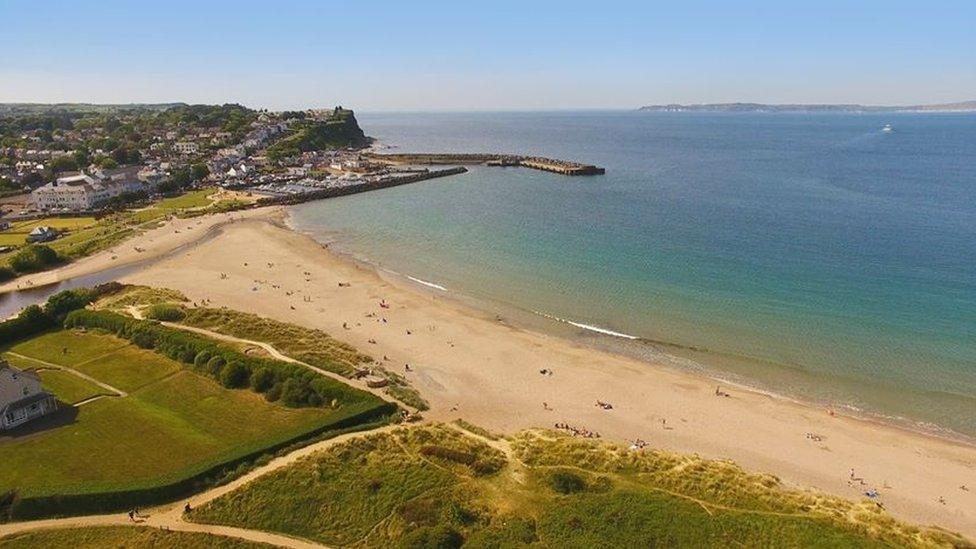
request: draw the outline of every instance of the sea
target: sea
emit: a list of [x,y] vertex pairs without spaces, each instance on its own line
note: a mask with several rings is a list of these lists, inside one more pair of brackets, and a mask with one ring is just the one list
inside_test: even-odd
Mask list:
[[976,438],[976,114],[915,114],[651,113],[632,111],[584,111],[576,112],[372,113],[358,115],[361,124],[383,152],[491,152],[541,155],[595,164],[607,169],[603,176],[571,177],[520,168],[474,167],[466,174],[293,207],[289,223],[336,250],[423,284],[427,290],[473,301],[502,316],[607,349],[701,373],[734,384],[948,436]]

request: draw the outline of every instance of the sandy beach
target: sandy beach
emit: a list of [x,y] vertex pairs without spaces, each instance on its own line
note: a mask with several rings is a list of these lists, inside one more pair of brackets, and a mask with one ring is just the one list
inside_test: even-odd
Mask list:
[[[976,539],[976,447],[838,414],[745,389],[722,387],[730,396],[716,395],[716,383],[708,378],[595,350],[566,339],[506,325],[489,313],[469,308],[441,292],[389,276],[332,253],[313,240],[284,227],[281,209],[263,209],[193,220],[176,221],[118,246],[115,254],[102,253],[34,280],[58,280],[145,259],[149,253],[162,258],[123,281],[182,290],[193,301],[208,299],[215,306],[225,306],[323,330],[355,346],[408,377],[432,405],[425,417],[439,421],[460,418],[502,432],[563,423],[601,433],[603,438],[621,442],[641,438],[654,447],[733,460],[748,469],[773,473],[792,486],[813,488],[857,500],[868,490],[877,489],[886,508],[896,517],[923,524],[936,524]],[[612,404],[609,410],[596,406],[597,400]]]

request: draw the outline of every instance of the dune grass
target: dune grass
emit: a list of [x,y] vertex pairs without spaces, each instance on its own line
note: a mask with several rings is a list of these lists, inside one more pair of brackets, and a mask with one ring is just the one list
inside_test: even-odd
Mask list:
[[423,448],[443,447],[502,461],[500,454],[486,446],[444,427],[430,427],[421,429],[398,429],[394,434],[368,435],[343,444],[333,451],[320,452],[289,467],[248,484],[248,489],[236,491],[192,512],[191,516],[194,521],[230,524],[280,532],[334,545],[351,545],[365,542],[377,524],[402,511],[424,514],[418,501],[451,488],[457,478],[474,476],[475,472],[469,466],[434,455],[428,450],[428,456],[422,453]]
[[238,539],[203,533],[179,532],[147,527],[113,526],[42,530],[0,538],[0,548],[45,549],[60,547],[70,547],[74,549],[100,549],[108,547],[123,549],[132,549],[152,547],[177,547],[185,549],[265,549],[273,546]]
[[269,343],[288,356],[326,370],[346,376],[351,375],[357,365],[373,361],[370,357],[358,351],[353,347],[334,339],[325,332],[282,322],[252,314],[221,308],[191,308],[182,322],[188,325],[207,329],[241,338]]
[[78,408],[65,417],[66,410],[32,422],[32,436],[0,436],[0,458],[6,466],[0,469],[0,493],[15,489],[23,496],[93,493],[160,486],[186,478],[220,464],[322,428],[359,405],[346,409],[290,408],[268,401],[248,389],[231,390],[169,359],[135,347],[109,335],[64,330],[50,333],[14,346],[16,352],[80,370],[101,381],[131,392],[126,397],[101,399]]
[[189,301],[181,292],[164,288],[155,288],[144,286],[129,285],[120,291],[102,297],[96,304],[97,308],[117,310],[123,310],[130,306],[143,307],[160,304],[181,304]]
[[938,530],[913,527],[893,520],[872,504],[855,503],[815,493],[786,490],[774,477],[746,473],[731,463],[661,452],[640,453],[596,441],[582,441],[547,432],[523,432],[510,442],[494,441],[505,453],[453,427],[434,425],[403,428],[359,438],[319,453],[232,492],[192,512],[190,520],[270,530],[327,544],[349,546],[464,547],[733,547],[890,547],[965,546],[962,538]]

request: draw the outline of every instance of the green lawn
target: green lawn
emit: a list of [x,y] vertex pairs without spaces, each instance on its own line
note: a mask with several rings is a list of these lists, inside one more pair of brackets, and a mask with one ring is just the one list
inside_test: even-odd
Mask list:
[[[125,346],[120,349],[86,362],[75,364],[72,368],[119,389],[123,391],[130,392],[149,385],[182,369],[181,365],[165,357],[148,350],[144,350],[131,346]],[[105,337],[103,336],[88,336],[92,337]]]
[[93,225],[96,221],[94,217],[49,217],[40,219],[14,223],[9,231],[14,232],[19,232],[28,233],[36,227],[47,226],[61,230],[76,230]]
[[966,546],[961,538],[938,530],[915,527],[894,521],[872,503],[858,504],[817,493],[789,491],[770,476],[746,473],[732,464],[661,452],[638,453],[599,442],[531,434],[517,436],[508,455],[443,426],[422,426],[351,440],[252,482],[191,512],[193,521],[270,530],[327,544],[387,547],[551,547],[902,547],[948,545]]
[[[129,345],[112,336],[61,330],[15,346],[15,352],[75,368],[123,390],[135,390],[126,397],[101,399],[76,409],[76,416],[68,424],[58,424],[28,437],[0,438],[0,492],[15,489],[23,496],[101,492],[163,485],[197,474],[213,466],[259,450],[329,424],[348,413],[376,405],[372,400],[334,410],[315,408],[294,409],[265,401],[260,395],[249,390],[231,390],[164,357]],[[66,346],[69,353],[60,352]]]
[[59,370],[48,369],[39,372],[43,387],[57,396],[60,401],[69,404],[74,404],[100,394],[108,393],[104,389],[70,372]]
[[67,230],[73,233],[87,228],[96,224],[96,220],[92,217],[77,217],[65,218],[52,217],[20,222],[12,224],[11,228],[0,233],[0,245],[8,245],[19,246],[25,244],[28,233],[35,228],[41,226],[49,226],[59,230]]
[[0,547],[5,548],[34,549],[42,549],[70,547],[74,549],[102,549],[108,547],[123,549],[139,549],[153,547],[178,547],[182,549],[261,549],[273,546],[209,534],[171,531],[148,527],[122,526],[108,526],[34,531],[0,538]]
[[208,206],[212,203],[210,196],[214,194],[215,188],[206,188],[201,190],[190,191],[180,196],[165,199],[155,206],[159,208],[172,210],[203,207]]
[[60,330],[42,335],[15,345],[9,350],[16,353],[50,363],[72,367],[82,363],[87,362],[129,345],[127,341],[113,336],[98,335],[72,330]]

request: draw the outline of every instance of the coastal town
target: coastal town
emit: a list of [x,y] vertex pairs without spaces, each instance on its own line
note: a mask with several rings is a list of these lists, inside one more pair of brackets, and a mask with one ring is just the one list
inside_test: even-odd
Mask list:
[[159,111],[144,107],[121,108],[106,115],[54,109],[47,113],[8,117],[4,125],[0,150],[0,188],[6,197],[3,213],[14,218],[45,213],[89,213],[115,208],[189,188],[207,186],[249,190],[260,196],[278,196],[373,181],[385,176],[422,171],[417,169],[397,169],[365,158],[361,152],[369,143],[351,112],[341,108],[277,113],[255,111],[235,105],[213,106],[174,105]]

